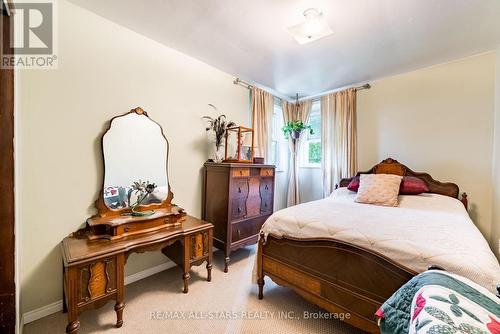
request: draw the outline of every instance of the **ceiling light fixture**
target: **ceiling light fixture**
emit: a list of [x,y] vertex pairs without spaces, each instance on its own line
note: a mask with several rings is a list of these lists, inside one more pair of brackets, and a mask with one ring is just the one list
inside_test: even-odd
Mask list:
[[328,25],[322,12],[315,8],[309,8],[303,12],[304,18],[305,16],[305,21],[299,24],[292,26],[288,28],[289,33],[292,35],[299,44],[303,44],[311,42],[327,36],[333,33],[331,29]]

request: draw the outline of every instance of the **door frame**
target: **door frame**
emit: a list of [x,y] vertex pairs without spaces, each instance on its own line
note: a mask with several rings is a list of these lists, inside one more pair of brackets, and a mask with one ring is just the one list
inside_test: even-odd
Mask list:
[[[0,69],[0,122],[1,126],[0,137],[0,195],[0,248],[0,333],[15,333],[17,320],[16,308],[15,257],[15,205],[14,182],[14,69]],[[8,1],[2,0],[2,15],[0,24],[2,24],[2,40],[3,44],[0,53],[4,50],[10,48],[12,35],[13,35]]]

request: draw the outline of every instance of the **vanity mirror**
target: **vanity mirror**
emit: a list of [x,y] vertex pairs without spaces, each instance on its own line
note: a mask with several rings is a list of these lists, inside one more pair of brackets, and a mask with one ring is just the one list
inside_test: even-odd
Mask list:
[[138,107],[123,115],[117,116],[110,120],[109,126],[102,137],[102,148],[104,168],[103,185],[100,195],[96,202],[98,213],[87,220],[87,230],[89,238],[106,238],[114,240],[130,235],[147,232],[178,225],[184,213],[182,209],[171,203],[173,197],[168,180],[168,142],[160,125],[151,119],[144,110]]

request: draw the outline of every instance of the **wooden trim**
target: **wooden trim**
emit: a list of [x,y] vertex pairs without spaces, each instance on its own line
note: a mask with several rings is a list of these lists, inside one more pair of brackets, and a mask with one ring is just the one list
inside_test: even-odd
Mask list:
[[[0,155],[1,159],[0,168],[0,219],[0,332],[4,333],[14,333],[16,324],[15,269],[15,234],[14,187],[14,73],[12,69],[0,69],[0,122],[1,126],[0,137]],[[2,26],[2,35],[3,46],[2,50],[9,49],[11,34],[11,17],[7,16],[7,12],[3,11],[1,22]]]

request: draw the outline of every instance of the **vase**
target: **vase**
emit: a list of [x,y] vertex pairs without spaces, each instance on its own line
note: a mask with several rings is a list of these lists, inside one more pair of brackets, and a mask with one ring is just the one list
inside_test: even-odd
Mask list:
[[296,140],[300,138],[301,130],[293,130],[291,134],[292,139]]
[[214,162],[219,163],[223,162],[224,158],[224,154],[223,147],[222,145],[218,147],[216,145],[215,149],[214,158]]

